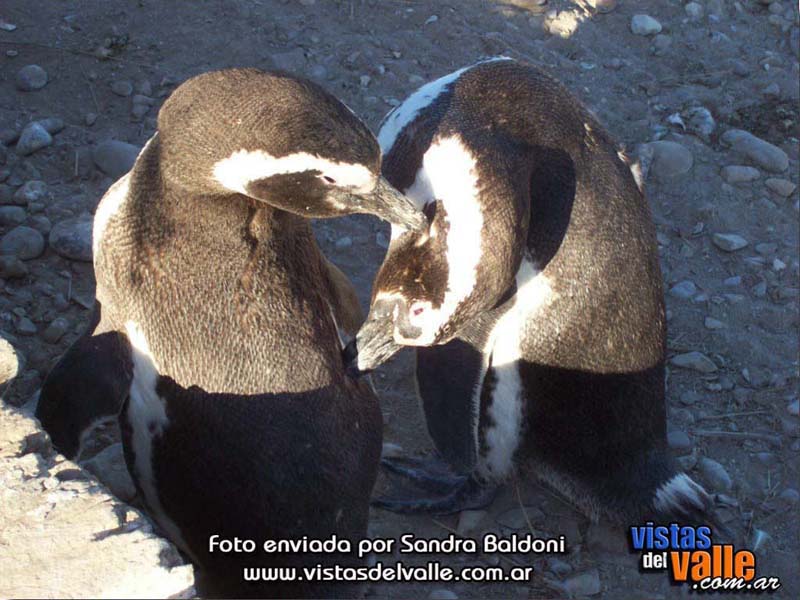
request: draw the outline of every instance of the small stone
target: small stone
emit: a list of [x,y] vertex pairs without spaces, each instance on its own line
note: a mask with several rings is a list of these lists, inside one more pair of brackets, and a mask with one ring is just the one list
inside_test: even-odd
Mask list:
[[702,18],[704,14],[704,9],[702,5],[696,2],[690,2],[685,5],[684,9],[688,17],[693,20],[698,20]]
[[37,122],[32,122],[25,127],[22,131],[16,145],[16,150],[17,154],[24,156],[30,155],[34,152],[51,144],[53,140],[51,135],[42,125]]
[[652,162],[649,169],[659,180],[668,180],[672,178],[686,173],[691,170],[694,161],[692,154],[687,148],[677,142],[662,140],[644,144],[643,150],[647,153],[652,152]]
[[29,218],[29,222],[30,226],[39,231],[44,235],[49,234],[52,228],[51,222],[46,216],[42,215],[35,215]]
[[84,116],[84,122],[87,126],[91,127],[92,126],[96,123],[97,119],[97,114],[92,112],[88,113]]
[[775,257],[772,262],[772,267],[773,271],[778,272],[785,270],[787,266],[786,263],[781,260],[782,259]]
[[732,481],[729,475],[723,466],[718,462],[707,457],[702,457],[698,463],[698,469],[714,490],[719,491],[729,491],[732,486]]
[[800,501],[800,493],[795,489],[791,488],[787,488],[779,495],[779,499],[791,505],[796,504]]
[[698,290],[692,281],[686,280],[678,283],[669,289],[669,294],[674,297],[681,299],[688,299],[694,296]]
[[380,231],[376,233],[375,238],[376,244],[380,247],[385,249],[389,247],[389,240],[383,232]]
[[35,91],[44,87],[48,81],[48,76],[45,70],[37,64],[32,64],[21,68],[18,72],[15,81],[17,89],[26,92]]
[[404,453],[403,447],[398,444],[390,442],[383,442],[382,449],[381,458],[389,458],[402,456]]
[[291,51],[272,55],[273,62],[277,68],[291,72],[295,72],[299,73],[305,71],[306,61],[305,54],[302,48],[297,48]]
[[46,131],[52,135],[56,134],[60,132],[65,128],[65,124],[63,120],[59,118],[55,117],[48,117],[50,118],[41,119],[37,121]]
[[700,394],[692,390],[687,391],[682,393],[680,397],[680,402],[685,405],[693,405],[697,403],[701,398]]
[[560,577],[563,577],[570,573],[573,570],[570,564],[560,559],[553,557],[547,559],[548,569],[556,575]]
[[36,334],[37,330],[36,326],[29,318],[25,317],[20,317],[16,325],[16,333],[22,336],[31,336]]
[[130,96],[133,92],[133,85],[128,81],[116,81],[111,84],[111,91],[115,94],[122,97],[126,97]]
[[458,595],[452,591],[447,589],[440,588],[432,591],[428,596],[428,600],[458,600]]
[[4,385],[15,377],[24,370],[25,364],[25,359],[23,355],[19,353],[9,341],[0,336],[0,386]]
[[15,256],[0,256],[0,277],[7,279],[12,279],[24,277],[28,274],[28,269],[24,262]]
[[95,147],[92,153],[93,159],[98,168],[111,178],[119,178],[129,171],[132,167],[141,149],[137,146],[114,139],[102,142]]
[[668,432],[667,437],[668,444],[671,449],[682,452],[691,450],[692,446],[691,440],[685,432],[676,430]]
[[53,344],[58,342],[69,329],[69,322],[64,317],[55,318],[42,333],[42,338],[47,342]]
[[338,239],[335,243],[336,249],[345,249],[351,247],[353,244],[352,238],[348,236],[345,236]]
[[566,592],[570,597],[591,596],[599,594],[602,588],[598,570],[594,569],[575,575],[565,580],[563,585]]
[[0,206],[0,225],[5,226],[14,226],[22,224],[27,218],[27,213],[21,206]]
[[800,399],[796,398],[787,405],[787,412],[791,415],[796,417],[800,415]]
[[783,150],[757,137],[746,131],[737,129],[732,129],[725,132],[721,137],[722,142],[728,145],[735,151],[747,157],[758,165],[769,171],[779,173],[785,171],[788,167],[788,156]]
[[439,17],[436,15],[432,15],[425,20],[425,25],[429,25],[434,23],[438,21]]
[[663,54],[671,47],[672,41],[671,36],[664,34],[657,34],[653,40],[653,50],[654,54],[659,55]]
[[146,104],[138,103],[133,103],[131,110],[131,114],[135,120],[140,120],[150,111],[150,106]]
[[712,242],[719,248],[727,252],[735,252],[748,246],[749,242],[741,236],[737,234],[727,234],[717,233],[712,236]]
[[674,355],[670,361],[675,367],[690,369],[704,373],[710,373],[718,371],[717,365],[703,353],[696,351]]
[[778,84],[773,82],[762,90],[762,94],[768,97],[775,98],[779,97],[781,94],[781,90]]
[[13,198],[14,204],[20,205],[20,206],[29,204],[33,202],[39,202],[46,198],[48,191],[47,185],[45,182],[37,180],[33,180],[25,183],[15,192]]
[[763,242],[755,245],[755,249],[758,254],[765,256],[773,254],[777,251],[777,244],[769,242]]
[[727,183],[734,184],[750,182],[760,177],[760,171],[754,167],[733,165],[735,166],[727,166],[722,169],[721,174],[723,178]]
[[711,134],[716,130],[716,123],[713,116],[709,110],[702,106],[695,106],[685,110],[682,114],[685,120],[686,127],[688,131],[696,134],[705,141],[709,141]]
[[371,81],[371,77],[368,75],[361,75],[359,79],[360,85],[360,86],[365,88],[368,87]]
[[780,196],[787,197],[791,195],[795,190],[797,186],[792,182],[788,180],[779,178],[768,178],[765,182],[765,184],[771,191]]
[[10,255],[15,256],[21,260],[29,260],[38,257],[43,253],[45,246],[45,242],[44,238],[40,232],[32,228],[20,225],[11,230],[0,239],[0,255]]
[[114,495],[124,501],[130,501],[136,494],[135,486],[127,469],[121,443],[116,443],[107,447],[90,459],[82,463],[83,467],[98,478]]
[[68,219],[53,226],[49,236],[50,246],[55,252],[67,259],[86,262],[92,262],[92,229],[93,223],[91,218],[79,218]]
[[712,330],[717,330],[725,328],[727,326],[723,322],[716,319],[712,317],[706,317],[704,321],[704,325],[707,329]]
[[462,536],[468,536],[477,531],[482,522],[484,521],[488,514],[488,512],[484,510],[465,510],[460,513],[459,516],[457,528],[457,533]]
[[639,14],[632,17],[630,26],[633,33],[637,35],[647,36],[656,34],[662,32],[662,27],[659,21],[649,15],[643,14]]

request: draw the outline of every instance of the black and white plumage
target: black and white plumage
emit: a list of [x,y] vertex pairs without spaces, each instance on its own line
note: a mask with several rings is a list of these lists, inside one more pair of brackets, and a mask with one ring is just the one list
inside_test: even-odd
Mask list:
[[209,553],[209,535],[253,540],[366,536],[368,504],[380,454],[382,421],[377,399],[369,386],[346,376],[337,326],[353,334],[361,320],[356,294],[346,277],[320,254],[307,217],[329,217],[359,212],[376,214],[413,228],[425,224],[424,216],[380,177],[380,151],[372,133],[343,105],[316,85],[284,74],[244,69],[206,73],[180,85],[159,112],[159,130],[143,149],[131,171],[111,187],[99,205],[94,221],[94,264],[97,283],[96,317],[91,330],[69,350],[44,383],[37,414],[59,448],[71,455],[78,451],[81,433],[97,419],[120,414],[126,460],[145,504],[161,528],[199,566],[202,595],[271,596],[351,595],[346,587],[314,582],[245,584],[241,566],[351,563],[353,557]]
[[[595,519],[696,519],[705,515],[711,502],[707,492],[676,468],[667,448],[664,388],[665,315],[654,229],[638,173],[596,119],[563,86],[535,67],[502,57],[478,63],[423,86],[387,116],[378,137],[384,153],[383,174],[430,216],[429,232],[409,232],[397,227],[374,285],[370,316],[346,352],[353,371],[370,371],[404,346],[417,346],[417,382],[430,433],[440,456],[462,477],[459,488],[437,499],[381,504],[400,511],[431,510],[445,512],[486,504],[492,495],[473,491],[504,481],[522,462]],[[414,460],[388,465],[424,484],[433,478]]]

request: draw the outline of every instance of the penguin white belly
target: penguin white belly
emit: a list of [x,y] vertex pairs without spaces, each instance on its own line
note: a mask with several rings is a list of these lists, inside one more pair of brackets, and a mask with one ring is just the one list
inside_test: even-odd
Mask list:
[[525,403],[531,401],[531,391],[524,388],[519,369],[523,345],[528,325],[543,305],[549,304],[553,294],[548,278],[536,269],[530,259],[526,257],[522,262],[516,276],[517,291],[513,299],[514,304],[496,323],[489,338],[485,353],[491,356],[491,365],[496,379],[487,411],[488,419],[486,423],[480,423],[486,444],[477,464],[478,474],[486,479],[500,481],[512,473],[514,455],[521,441]]
[[153,467],[153,441],[162,435],[169,425],[164,400],[157,394],[156,387],[159,375],[158,368],[150,350],[146,337],[138,324],[129,320],[126,324],[126,332],[132,347],[133,371],[127,414],[127,418],[131,429],[131,445],[134,455],[134,474],[152,515],[173,542],[187,553],[189,549],[177,525],[165,512],[159,497]]

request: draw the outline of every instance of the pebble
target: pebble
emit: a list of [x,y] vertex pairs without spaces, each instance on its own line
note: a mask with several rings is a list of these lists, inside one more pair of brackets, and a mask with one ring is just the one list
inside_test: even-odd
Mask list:
[[338,239],[335,243],[336,249],[345,249],[351,247],[353,244],[352,238],[348,236],[345,236]]
[[111,91],[115,94],[122,97],[126,97],[130,96],[133,92],[133,85],[128,81],[116,81],[111,84]]
[[56,134],[60,132],[65,128],[65,124],[63,120],[59,118],[55,117],[48,117],[50,118],[41,119],[37,121],[48,133],[52,134]]
[[79,217],[62,221],[53,226],[49,236],[49,242],[52,249],[62,257],[72,260],[86,262],[92,262],[92,218]]
[[727,183],[734,184],[750,182],[760,177],[760,171],[754,167],[733,165],[724,167],[721,172],[722,177]]
[[565,591],[570,597],[589,596],[596,595],[601,592],[601,583],[599,573],[597,569],[594,569],[575,575],[565,580],[563,586]]
[[788,167],[788,156],[784,151],[770,143],[757,137],[746,131],[737,129],[732,129],[725,132],[721,137],[721,141],[730,146],[734,151],[744,155],[758,165],[769,171],[779,173],[785,171]]
[[732,486],[732,481],[729,475],[723,466],[718,462],[707,457],[702,457],[698,463],[698,469],[714,490],[719,491],[729,491]]
[[644,36],[653,35],[662,32],[662,24],[654,18],[645,14],[639,14],[633,16],[631,20],[631,31],[635,34]]
[[769,242],[770,243],[764,242],[755,245],[756,252],[762,255],[769,255],[775,253],[777,250],[777,244]]
[[58,317],[53,320],[43,332],[41,337],[47,342],[53,344],[57,343],[70,328],[69,321],[62,317]]
[[781,94],[781,90],[778,84],[773,82],[762,90],[762,94],[768,97],[774,98],[778,98]]
[[716,123],[713,116],[709,110],[702,106],[696,106],[684,110],[682,114],[685,120],[685,124],[688,131],[696,134],[705,141],[709,141],[711,134],[716,130]]
[[690,2],[685,5],[684,9],[688,17],[693,20],[697,20],[701,19],[704,15],[704,9],[702,5],[696,2]]
[[47,196],[48,190],[47,185],[45,182],[37,180],[31,180],[22,185],[14,194],[13,199],[14,204],[21,205],[26,205],[32,202],[39,202]]
[[26,92],[39,90],[47,84],[48,80],[47,72],[41,67],[35,64],[31,64],[21,68],[17,73],[15,82],[17,89]]
[[791,415],[796,417],[800,415],[800,399],[796,398],[787,405],[787,412]]
[[564,577],[572,571],[572,567],[569,563],[557,558],[553,557],[547,559],[548,569],[555,574],[560,577]]
[[697,291],[696,285],[692,281],[686,280],[676,284],[669,290],[669,294],[674,297],[682,299],[688,299],[694,296]]
[[292,72],[302,72],[305,70],[306,62],[305,54],[302,48],[297,48],[291,51],[272,55],[273,62],[276,68]]
[[51,231],[52,227],[50,220],[46,216],[42,215],[35,215],[30,218],[29,222],[30,226],[36,229],[42,233],[46,235]]
[[21,260],[29,260],[38,257],[43,253],[45,246],[45,242],[44,238],[40,232],[32,228],[26,226],[20,225],[11,230],[0,239],[0,254],[16,256]]
[[21,206],[0,206],[0,225],[5,226],[14,226],[22,224],[27,219],[27,213]]
[[16,145],[16,151],[19,155],[26,156],[42,148],[49,146],[53,140],[51,135],[39,122],[32,122],[25,127],[22,131]]
[[140,150],[140,147],[114,139],[102,142],[95,147],[92,153],[93,159],[98,168],[111,178],[119,178],[130,170],[133,165]]
[[432,591],[428,596],[429,600],[458,600],[458,595],[452,591],[447,589],[440,588]]
[[383,232],[380,231],[375,234],[375,241],[378,246],[385,249],[389,247],[389,240]]
[[679,451],[689,451],[692,447],[692,442],[688,435],[682,431],[677,430],[668,432],[667,437],[668,444],[671,449]]
[[648,154],[652,151],[652,162],[649,169],[658,179],[669,179],[673,177],[687,173],[693,166],[693,157],[691,151],[677,142],[662,140],[644,144],[643,151]]
[[704,321],[704,325],[707,329],[712,330],[717,330],[725,328],[727,326],[723,322],[712,317],[706,317]]
[[786,488],[778,497],[789,504],[797,504],[800,500],[800,492],[792,488]]
[[693,390],[689,390],[682,393],[680,397],[680,402],[685,405],[693,405],[697,403],[701,399],[701,395]]
[[791,195],[795,190],[797,186],[792,182],[788,180],[779,178],[768,178],[765,182],[765,184],[771,191],[780,196],[787,197]]
[[459,515],[457,527],[457,533],[462,536],[467,536],[476,531],[487,516],[488,512],[484,510],[464,510]]
[[653,53],[660,56],[664,54],[671,47],[672,43],[672,39],[669,35],[663,34],[657,34],[653,40]]
[[712,242],[719,248],[727,252],[735,252],[748,246],[749,242],[741,236],[737,234],[727,234],[717,233],[712,236]]
[[88,126],[93,126],[96,122],[98,117],[96,113],[90,112],[91,113],[87,113],[84,117],[84,123]]
[[90,459],[82,463],[83,467],[97,477],[110,490],[112,494],[124,501],[130,501],[136,494],[135,486],[127,469],[121,442],[107,447]]
[[0,256],[0,277],[7,279],[11,279],[23,277],[28,274],[28,270],[27,265],[15,256]]
[[37,330],[36,326],[29,318],[25,317],[20,317],[17,322],[16,327],[16,333],[22,336],[31,336],[36,334]]
[[718,371],[717,365],[708,357],[704,354],[698,351],[691,351],[693,352],[684,353],[673,356],[670,363],[676,367],[690,369],[704,373],[710,373]]

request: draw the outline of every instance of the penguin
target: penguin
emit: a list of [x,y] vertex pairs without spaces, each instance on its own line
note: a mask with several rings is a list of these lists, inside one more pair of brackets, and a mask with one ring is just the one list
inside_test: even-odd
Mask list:
[[385,177],[429,216],[429,230],[415,233],[394,225],[390,246],[374,282],[368,319],[344,353],[352,374],[370,372],[404,346],[416,347],[416,385],[439,463],[410,458],[383,460],[390,471],[410,477],[430,493],[419,498],[377,501],[377,505],[394,511],[448,513],[487,506],[499,485],[515,473],[533,474],[560,492],[594,521],[605,519],[626,525],[643,519],[703,521],[712,505],[710,494],[677,467],[667,447],[664,368],[666,330],[663,292],[654,228],[639,173],[598,121],[566,88],[537,67],[501,56],[466,67],[423,86],[386,116],[379,133]]
[[[426,226],[425,216],[380,176],[381,151],[372,133],[349,109],[317,85],[281,72],[232,69],[198,75],[179,86],[159,111],[157,133],[146,143],[130,172],[111,187],[100,203],[94,219],[94,268],[97,282],[94,327],[70,349],[44,384],[37,413],[59,448],[77,453],[84,430],[104,417],[118,415],[126,462],[150,516],[196,566],[200,595],[244,597],[349,597],[354,591],[339,583],[286,578],[280,581],[244,581],[244,567],[306,567],[359,563],[344,545],[337,554],[267,553],[260,550],[264,541],[335,539],[352,544],[366,535],[370,495],[378,468],[382,436],[382,416],[372,387],[348,377],[342,357],[343,338],[362,322],[355,292],[345,275],[324,258],[315,241],[309,220],[356,213],[376,214],[412,231]],[[255,550],[229,553],[217,541],[252,540]]]

